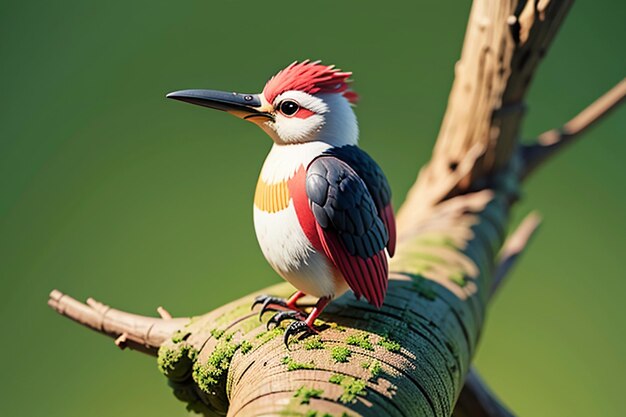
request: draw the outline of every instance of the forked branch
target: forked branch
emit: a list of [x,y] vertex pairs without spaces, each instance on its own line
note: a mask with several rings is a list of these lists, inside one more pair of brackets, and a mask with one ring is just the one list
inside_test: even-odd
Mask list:
[[524,165],[522,176],[524,178],[533,172],[545,161],[560,151],[597,123],[620,105],[626,97],[626,79],[622,79],[620,82],[560,128],[550,130],[540,135],[535,143],[522,148],[522,154]]

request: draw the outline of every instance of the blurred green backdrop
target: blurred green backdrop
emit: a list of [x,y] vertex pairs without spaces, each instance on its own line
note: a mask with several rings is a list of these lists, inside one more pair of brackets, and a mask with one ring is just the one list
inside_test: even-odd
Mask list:
[[[262,258],[253,233],[251,203],[257,175],[270,142],[258,128],[224,114],[163,99],[166,92],[184,88],[210,88],[248,92],[260,91],[268,76],[295,59],[318,58],[354,72],[355,88],[363,97],[358,109],[363,145],[387,171],[398,207],[421,165],[427,161],[441,121],[465,29],[470,2],[316,2],[295,6],[295,2],[121,1],[91,2],[80,1],[34,2],[4,1],[0,4],[0,77],[2,110],[0,114],[0,312],[3,317],[1,416],[185,416],[184,406],[173,397],[153,358],[116,349],[111,341],[59,317],[46,307],[47,292],[56,287],[82,300],[90,295],[119,308],[151,315],[160,303],[176,315],[198,314],[279,280]],[[626,316],[622,307],[626,281],[623,276],[626,223],[625,112],[622,108],[527,182],[525,200],[515,209],[516,220],[535,207],[545,215],[545,225],[492,307],[476,363],[492,387],[521,416],[623,416],[623,377],[626,372]],[[626,3],[619,0],[585,1],[576,4],[534,81],[524,136],[531,137],[568,119],[625,75]]]

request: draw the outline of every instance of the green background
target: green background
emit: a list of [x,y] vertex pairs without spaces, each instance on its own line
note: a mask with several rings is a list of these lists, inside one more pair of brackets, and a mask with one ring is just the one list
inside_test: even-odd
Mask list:
[[[0,4],[0,311],[2,318],[0,416],[185,416],[184,406],[175,399],[151,357],[116,349],[111,341],[56,315],[46,305],[47,293],[55,287],[82,300],[90,295],[119,308],[150,315],[161,304],[177,315],[198,314],[279,280],[263,259],[253,233],[251,204],[256,178],[271,141],[256,127],[222,113],[163,99],[166,92],[184,88],[209,88],[258,93],[269,76],[295,59],[316,58],[354,72],[355,88],[363,98],[357,110],[363,145],[388,173],[398,207],[421,165],[427,161],[439,127],[460,50],[470,2],[340,2],[80,1],[32,2],[4,1]],[[623,308],[626,211],[624,156],[626,152],[626,111],[620,109],[528,181],[523,202],[516,207],[515,220],[536,207],[546,219],[541,231],[491,308],[476,364],[494,390],[521,416],[617,416],[622,414],[626,347],[626,315]],[[566,121],[625,75],[626,3],[619,0],[589,0],[576,3],[533,83],[524,135],[530,137]]]

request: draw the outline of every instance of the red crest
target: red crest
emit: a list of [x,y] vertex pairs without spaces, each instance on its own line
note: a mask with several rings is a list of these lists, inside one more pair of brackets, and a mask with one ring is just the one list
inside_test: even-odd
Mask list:
[[319,60],[313,62],[306,60],[299,63],[297,61],[280,71],[267,82],[264,88],[263,93],[268,102],[272,103],[276,97],[286,91],[293,90],[302,91],[310,94],[323,93],[342,93],[351,103],[356,104],[359,95],[349,90],[348,79],[352,74],[351,72],[343,72],[333,66],[322,65]]

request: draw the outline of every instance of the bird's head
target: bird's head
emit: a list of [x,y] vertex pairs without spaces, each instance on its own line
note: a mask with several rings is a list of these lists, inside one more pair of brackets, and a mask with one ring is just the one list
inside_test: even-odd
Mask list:
[[322,65],[319,61],[312,62],[307,60],[299,63],[295,62],[279,72],[267,82],[262,92],[258,94],[248,94],[234,93],[211,90],[184,90],[171,93],[166,97],[228,112],[258,125],[278,144],[291,144],[321,141],[337,146],[356,144],[358,137],[358,127],[352,105],[356,103],[357,95],[348,88],[350,72],[343,72],[331,66]]

